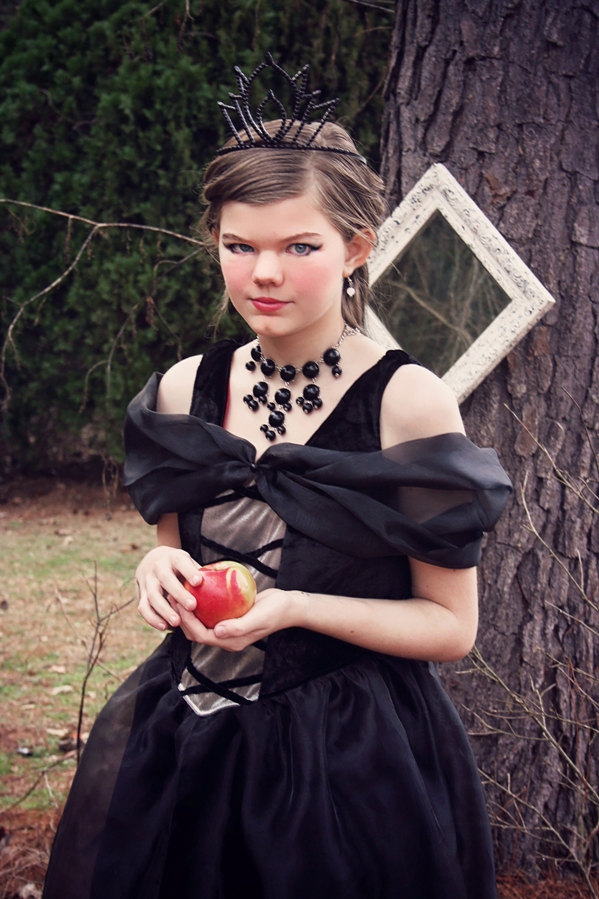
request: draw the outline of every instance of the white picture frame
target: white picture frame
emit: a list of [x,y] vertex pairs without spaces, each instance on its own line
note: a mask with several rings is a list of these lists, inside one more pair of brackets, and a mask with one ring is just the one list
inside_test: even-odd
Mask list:
[[[517,344],[554,303],[554,299],[443,164],[432,165],[380,228],[377,243],[368,260],[371,287],[396,260],[436,213],[440,213],[511,300],[507,305],[442,377],[455,393],[459,403],[464,400]],[[373,310],[368,309],[366,321],[367,334],[387,348],[396,348],[400,346]]]

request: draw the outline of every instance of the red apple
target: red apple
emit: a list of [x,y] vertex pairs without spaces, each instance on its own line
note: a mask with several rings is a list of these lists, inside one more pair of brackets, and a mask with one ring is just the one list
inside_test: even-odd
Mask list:
[[219,561],[202,567],[203,580],[196,586],[191,585],[186,579],[183,583],[185,588],[196,598],[195,616],[208,628],[213,628],[219,622],[226,619],[239,618],[249,610],[254,603],[257,591],[255,580],[249,570],[240,563],[232,561]]

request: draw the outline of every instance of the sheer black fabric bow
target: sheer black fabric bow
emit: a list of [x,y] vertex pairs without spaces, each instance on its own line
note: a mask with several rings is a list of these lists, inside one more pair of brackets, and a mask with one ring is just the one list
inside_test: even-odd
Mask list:
[[126,452],[124,482],[137,508],[148,523],[155,524],[163,513],[191,511],[221,493],[255,480],[260,495],[289,526],[333,549],[363,558],[401,554],[444,567],[467,568],[479,563],[482,533],[492,528],[502,512],[512,486],[493,449],[477,447],[461,434],[453,433],[403,443],[379,452],[344,452],[286,443],[270,446],[257,460],[254,445],[192,415],[164,415],[155,411],[160,375],[155,374],[129,405],[124,429]]

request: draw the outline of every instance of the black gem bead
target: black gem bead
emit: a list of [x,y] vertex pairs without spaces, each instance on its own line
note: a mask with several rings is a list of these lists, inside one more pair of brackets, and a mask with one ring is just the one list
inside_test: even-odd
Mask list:
[[297,373],[295,367],[292,365],[286,365],[281,368],[279,373],[282,380],[288,383],[293,381]]
[[267,377],[271,377],[274,373],[276,369],[275,363],[272,359],[268,359],[268,358],[263,360],[260,367],[263,374]]
[[276,439],[276,435],[274,431],[269,429],[267,429],[264,433],[267,440],[272,441]]
[[341,357],[339,352],[336,348],[332,348],[327,349],[323,355],[323,359],[325,363],[329,366],[334,366],[339,361]]
[[282,405],[289,402],[291,398],[291,393],[289,389],[285,388],[281,388],[276,391],[274,398],[276,403]]
[[253,360],[257,361],[255,362],[260,362],[262,358],[261,348],[258,346],[251,348],[251,352],[250,354]]
[[302,396],[298,397],[297,397],[295,401],[298,406],[303,406],[304,404],[304,397]]
[[248,394],[243,397],[243,402],[249,405],[250,401],[253,399],[251,394]]
[[318,363],[312,361],[308,361],[303,365],[302,371],[303,375],[308,379],[313,379],[317,377],[319,373],[320,369]]
[[260,426],[260,431],[264,433],[265,433],[269,430],[268,426],[269,425],[265,423]]
[[313,405],[315,409],[319,409],[322,407],[323,403],[322,399],[318,396],[317,398],[313,400]]
[[274,402],[270,402],[268,403],[267,404],[267,409],[271,410],[269,411],[274,411],[276,407],[276,406]]
[[256,367],[256,363],[254,361],[250,360],[251,361],[246,362],[245,366],[248,371],[254,371]]
[[282,408],[283,408],[285,412],[290,412],[292,408],[291,404],[287,402],[282,404]]
[[319,397],[320,393],[320,389],[318,385],[313,384],[309,384],[304,388],[303,393],[304,398],[312,401]]
[[252,397],[248,403],[249,408],[254,412],[258,410],[259,406],[259,403],[253,398]]
[[306,414],[310,414],[313,410],[314,406],[312,402],[310,401],[305,401],[303,404],[302,408],[303,410]]
[[282,425],[277,428],[277,432],[281,435],[284,435],[286,432],[286,428]]
[[331,371],[332,371],[333,376],[336,378],[340,377],[342,373],[342,370],[340,366],[336,365],[334,365]]
[[253,388],[253,394],[256,398],[265,397],[268,393],[268,386],[266,382],[260,380]]
[[267,400],[266,396],[262,396],[258,397],[258,402],[263,405],[266,405],[267,401]]
[[268,421],[272,427],[277,427],[283,425],[285,420],[285,416],[283,412],[279,411],[275,411],[270,414]]

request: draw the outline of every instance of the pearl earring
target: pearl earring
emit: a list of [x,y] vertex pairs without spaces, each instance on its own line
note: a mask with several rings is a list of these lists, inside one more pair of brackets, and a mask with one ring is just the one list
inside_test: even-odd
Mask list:
[[355,287],[354,289],[353,282],[351,276],[347,276],[347,282],[346,293],[349,298],[353,298],[356,292]]

